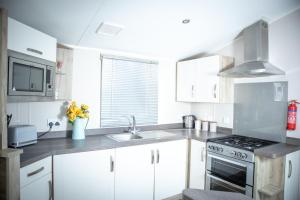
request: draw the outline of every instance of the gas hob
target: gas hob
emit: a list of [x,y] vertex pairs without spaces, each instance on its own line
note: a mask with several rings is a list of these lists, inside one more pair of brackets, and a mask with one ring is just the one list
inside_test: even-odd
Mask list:
[[207,150],[210,152],[223,155],[229,157],[240,160],[242,160],[250,162],[254,162],[254,150],[260,148],[268,146],[274,144],[278,143],[276,142],[271,141],[255,138],[238,135],[231,135],[225,137],[210,139],[207,144]]

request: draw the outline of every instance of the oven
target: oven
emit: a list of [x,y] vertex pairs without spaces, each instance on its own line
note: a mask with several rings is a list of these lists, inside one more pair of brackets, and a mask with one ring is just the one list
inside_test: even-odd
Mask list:
[[254,163],[244,161],[217,154],[216,153],[208,152],[207,157],[207,165],[206,182],[205,186],[206,190],[214,190],[221,191],[236,192],[244,194],[250,197],[253,197],[253,190],[254,168]]

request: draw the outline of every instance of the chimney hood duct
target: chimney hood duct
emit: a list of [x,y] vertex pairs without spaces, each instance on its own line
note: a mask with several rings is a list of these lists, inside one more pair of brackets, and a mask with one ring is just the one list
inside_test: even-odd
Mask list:
[[283,75],[286,73],[269,62],[268,35],[268,25],[266,21],[261,20],[245,28],[241,33],[242,38],[243,36],[244,42],[244,63],[230,68],[226,68],[221,70],[218,75],[220,76],[238,78],[243,78],[260,77],[276,75]]

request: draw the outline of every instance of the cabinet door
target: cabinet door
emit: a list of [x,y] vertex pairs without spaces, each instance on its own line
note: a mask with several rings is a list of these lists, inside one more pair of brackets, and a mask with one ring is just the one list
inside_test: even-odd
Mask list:
[[8,49],[12,50],[29,55],[56,62],[56,39],[46,34],[32,28],[15,20],[11,18],[8,18],[8,38],[7,45]]
[[187,155],[187,140],[179,140],[177,141],[168,142],[160,143],[156,144],[156,148],[155,175],[155,200],[159,200],[167,198],[181,193],[186,187],[186,177]]
[[31,183],[21,188],[20,195],[20,199],[23,200],[49,200],[52,194],[52,176],[51,174],[52,173],[48,174],[35,181],[31,182]]
[[206,160],[206,143],[194,140],[192,140],[191,143],[191,148],[190,167],[190,172],[189,187],[191,188],[200,189],[204,189],[205,183]]
[[95,151],[78,153],[58,155],[54,156],[53,163],[54,191],[54,200],[65,200],[69,199],[76,200],[100,200],[98,199],[113,200],[114,198],[114,175],[112,162],[114,158],[114,150],[103,150],[99,151]]
[[153,145],[140,145],[138,146],[133,146],[121,148],[116,148],[116,155],[115,188],[115,200],[153,200],[154,184],[154,156]]
[[197,90],[196,97],[196,101],[199,102],[219,102],[219,78],[217,75],[219,71],[220,61],[220,57],[218,56],[209,56],[211,57],[200,58],[202,59],[197,59],[196,66],[196,72],[193,72],[197,75],[196,82],[197,80],[196,86]]
[[284,199],[287,200],[298,200],[299,198],[299,179],[300,155],[300,151],[298,151],[287,155],[286,157],[285,170],[285,178],[284,195]]
[[193,60],[189,61],[179,62],[177,64],[177,101],[189,102],[193,102],[197,99],[195,99],[196,95],[196,88],[195,69],[195,65]]

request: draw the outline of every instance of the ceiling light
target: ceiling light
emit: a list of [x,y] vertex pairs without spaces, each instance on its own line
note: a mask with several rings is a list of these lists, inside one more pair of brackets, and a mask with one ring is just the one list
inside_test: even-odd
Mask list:
[[111,36],[116,36],[124,27],[120,25],[113,24],[104,22],[102,22],[99,26],[96,31],[97,34]]
[[186,24],[190,23],[190,19],[185,19],[181,22],[184,24]]

